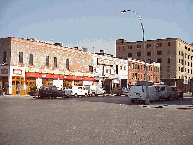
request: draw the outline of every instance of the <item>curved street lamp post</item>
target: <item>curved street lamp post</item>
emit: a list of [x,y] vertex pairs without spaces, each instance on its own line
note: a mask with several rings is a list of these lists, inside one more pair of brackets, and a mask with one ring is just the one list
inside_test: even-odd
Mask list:
[[146,96],[145,105],[148,105],[150,101],[149,100],[148,89],[147,74],[146,60],[145,47],[145,41],[144,37],[145,39],[144,32],[144,26],[143,26],[141,17],[134,11],[132,10],[126,10],[119,12],[122,14],[128,12],[126,11],[131,11],[136,14],[139,18],[141,22],[141,24],[143,35],[144,50],[144,55],[145,65],[144,70],[145,68],[145,72],[146,86]]

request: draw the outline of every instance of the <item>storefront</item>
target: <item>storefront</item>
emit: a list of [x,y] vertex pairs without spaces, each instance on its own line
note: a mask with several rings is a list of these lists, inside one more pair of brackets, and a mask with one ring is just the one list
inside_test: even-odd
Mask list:
[[0,69],[0,89],[1,89],[6,93],[4,94],[8,94],[8,92],[9,86],[8,88],[9,84],[8,81],[9,67],[5,66],[1,66]]

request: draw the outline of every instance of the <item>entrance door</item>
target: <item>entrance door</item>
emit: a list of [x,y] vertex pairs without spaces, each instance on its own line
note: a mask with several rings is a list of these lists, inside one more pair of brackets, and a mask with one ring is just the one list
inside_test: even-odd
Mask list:
[[12,95],[19,94],[20,95],[24,95],[25,94],[24,85],[24,77],[17,76],[13,76],[12,79]]
[[8,84],[8,77],[7,76],[3,76],[1,77],[0,78],[1,84],[0,89],[2,89],[5,93],[6,94],[7,94]]

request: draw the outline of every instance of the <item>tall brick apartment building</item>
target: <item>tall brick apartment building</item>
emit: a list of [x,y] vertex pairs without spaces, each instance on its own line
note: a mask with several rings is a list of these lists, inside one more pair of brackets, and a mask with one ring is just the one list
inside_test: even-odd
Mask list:
[[53,84],[53,80],[61,80],[62,83],[61,86],[79,85],[83,85],[83,83],[87,83],[91,84],[94,80],[93,75],[89,70],[89,67],[92,66],[92,55],[91,53],[73,48],[68,48],[64,47],[58,43],[53,44],[42,42],[37,41],[34,39],[23,39],[11,37],[6,38],[1,38],[0,41],[0,85],[4,90],[6,94],[16,94],[20,88],[20,94],[24,94],[28,92],[31,86],[36,86],[40,87],[41,85],[52,86]]
[[[178,38],[169,38],[165,39],[149,40],[145,41],[146,53],[146,59],[150,62],[155,62],[160,63],[160,79],[165,82],[165,81],[170,83],[167,83],[171,85],[173,84],[169,82],[182,80],[184,79],[188,80],[192,80],[193,78],[193,45],[189,44]],[[116,57],[125,58],[132,58],[137,59],[144,60],[144,48],[143,41],[131,42],[127,42],[126,40],[122,39],[117,39],[116,42]],[[187,89],[185,88],[180,88],[183,89]]]

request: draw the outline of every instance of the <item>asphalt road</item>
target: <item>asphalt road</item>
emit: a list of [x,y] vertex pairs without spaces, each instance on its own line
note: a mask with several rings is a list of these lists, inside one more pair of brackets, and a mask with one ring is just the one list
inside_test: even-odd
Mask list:
[[166,101],[160,102],[155,102],[149,105],[143,105],[139,103],[131,104],[127,97],[109,96],[103,97],[99,97],[54,99],[37,99],[27,96],[0,96],[0,144],[16,144],[20,145],[35,144],[69,144],[67,145],[82,144],[96,145],[103,144],[127,144],[125,145],[134,144],[160,144],[162,145],[193,144],[193,111],[192,107],[193,101],[193,97],[185,96],[183,100]]

